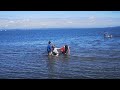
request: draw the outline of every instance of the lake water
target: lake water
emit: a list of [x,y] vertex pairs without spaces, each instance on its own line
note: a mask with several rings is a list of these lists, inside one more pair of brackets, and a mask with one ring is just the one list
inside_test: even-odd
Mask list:
[[[14,30],[0,31],[0,79],[115,79],[119,78],[120,80],[120,31],[118,28],[117,30],[113,29],[106,28],[96,29],[77,29],[71,28],[73,29],[44,29],[22,30]],[[70,46],[71,54],[70,56],[65,56],[61,55],[58,57],[48,57],[47,55],[46,48],[49,40],[58,47],[62,47],[63,45],[67,44]],[[104,31],[108,32],[113,35],[113,38],[104,38],[103,35]]]

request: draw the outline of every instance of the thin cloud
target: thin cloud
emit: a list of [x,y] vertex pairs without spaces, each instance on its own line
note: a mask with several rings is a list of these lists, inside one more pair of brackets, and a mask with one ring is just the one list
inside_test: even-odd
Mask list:
[[81,27],[83,28],[86,27],[84,28],[88,27],[86,28],[93,27],[103,27],[112,26],[116,26],[120,25],[120,18],[114,18],[106,17],[102,18],[93,16],[89,16],[89,17],[71,18],[19,18],[19,19],[17,18],[12,20],[10,19],[4,18],[0,18],[0,27],[11,28],[37,28],[35,27],[40,28],[42,28],[47,27],[45,28],[58,27],[58,28],[61,27],[59,28],[66,27],[78,27],[82,28]]

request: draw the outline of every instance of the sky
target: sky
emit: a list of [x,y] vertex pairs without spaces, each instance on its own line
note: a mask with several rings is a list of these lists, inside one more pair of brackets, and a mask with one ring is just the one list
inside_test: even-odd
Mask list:
[[22,29],[20,28],[24,29],[29,28],[27,29],[36,28],[97,28],[109,27],[120,26],[120,11],[0,11],[0,28],[3,29]]

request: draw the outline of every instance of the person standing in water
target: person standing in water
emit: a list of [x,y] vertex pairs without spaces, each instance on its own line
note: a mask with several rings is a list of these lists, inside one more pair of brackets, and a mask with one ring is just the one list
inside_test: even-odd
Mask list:
[[70,55],[70,49],[68,45],[64,45],[61,49],[60,47],[61,52],[65,55]]
[[52,55],[52,46],[50,41],[49,40],[47,48],[48,56]]

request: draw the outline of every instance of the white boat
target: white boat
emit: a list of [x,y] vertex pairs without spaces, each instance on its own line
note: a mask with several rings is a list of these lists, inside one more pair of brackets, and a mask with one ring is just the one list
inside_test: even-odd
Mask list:
[[105,37],[112,38],[112,35],[108,35]]
[[113,36],[111,34],[105,33],[104,36],[106,38],[112,38]]

